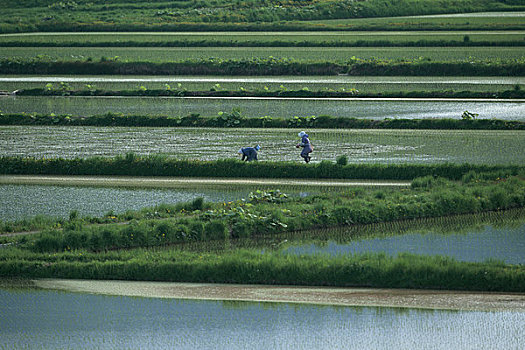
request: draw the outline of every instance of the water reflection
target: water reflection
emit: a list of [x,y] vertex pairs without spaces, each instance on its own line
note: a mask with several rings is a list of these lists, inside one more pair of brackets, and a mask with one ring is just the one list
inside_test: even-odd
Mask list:
[[250,191],[248,188],[222,189],[199,188],[187,189],[138,189],[95,187],[49,186],[27,185],[0,185],[0,220],[13,221],[25,219],[40,215],[66,218],[72,210],[77,210],[81,216],[88,216],[101,217],[109,212],[118,213],[123,213],[129,210],[136,210],[161,204],[173,204],[191,201],[198,197],[202,197],[207,201],[229,201],[247,197]]
[[244,248],[259,248],[263,250],[277,250],[287,254],[321,254],[338,255],[362,253],[383,253],[394,255],[401,253],[448,256],[463,261],[474,261],[481,262],[489,259],[502,261],[512,264],[525,264],[525,208],[507,211],[426,219],[410,220],[397,222],[355,226],[309,231],[305,231],[274,235],[252,239],[233,240],[225,242],[217,242],[181,245],[180,249],[217,251]]
[[366,100],[340,101],[316,99],[302,100],[284,99],[256,100],[244,99],[223,99],[209,98],[205,99],[129,97],[94,98],[86,97],[28,97],[0,98],[0,109],[5,113],[38,113],[47,114],[54,113],[58,115],[65,114],[88,116],[111,112],[136,115],[154,115],[185,116],[192,113],[197,113],[204,116],[216,116],[219,111],[230,111],[234,108],[241,108],[246,117],[261,117],[267,115],[272,117],[289,118],[294,116],[329,115],[333,116],[375,119],[394,118],[445,118],[460,119],[464,110],[479,114],[479,119],[488,119],[523,120],[525,113],[525,104],[521,102],[447,101],[406,101],[398,100],[384,101]]
[[311,305],[205,301],[120,297],[32,290],[13,291],[0,288],[0,343],[3,348],[35,348],[92,349],[104,348],[119,349],[130,348],[167,349],[291,349],[454,349],[517,349],[523,347],[522,331],[525,320],[525,313],[513,312],[469,312],[363,307],[334,307]]
[[321,241],[317,240],[289,241],[281,248],[284,254],[328,254],[332,256],[351,254],[370,253],[384,253],[395,256],[401,253],[408,253],[420,255],[437,255],[448,256],[461,261],[478,262],[489,260],[497,260],[512,264],[525,264],[525,219],[518,221],[510,221],[505,225],[489,222],[476,224],[469,226],[462,226],[461,228],[429,227],[424,226],[396,232],[386,232],[379,230],[357,235],[352,230],[338,229],[326,234],[331,238]]

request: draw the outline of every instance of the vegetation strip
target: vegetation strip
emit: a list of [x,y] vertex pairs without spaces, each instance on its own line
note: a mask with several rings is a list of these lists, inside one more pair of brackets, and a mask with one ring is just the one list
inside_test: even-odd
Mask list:
[[[278,1],[259,1],[249,0],[241,2],[228,0],[222,0],[213,2],[163,1],[158,2],[109,0],[54,2],[37,0],[23,2],[6,0],[1,3],[0,32],[57,31],[161,31],[186,30],[192,31],[215,30],[322,30],[328,28],[341,29],[356,28],[380,28],[391,29],[408,28],[416,29],[427,28],[436,30],[452,28],[486,28],[487,24],[479,19],[474,20],[476,16],[463,18],[438,18],[437,23],[434,19],[418,18],[383,19],[374,17],[386,17],[494,11],[524,11],[521,1],[486,0],[477,2],[445,0],[438,2],[430,0],[404,0],[393,3],[376,0],[356,2],[357,1],[291,0],[286,2]],[[489,19],[498,27],[523,27],[515,19],[510,22],[496,16]]]
[[502,101],[500,100],[521,102],[525,97],[525,92],[518,83],[513,89],[501,91],[455,91],[451,90],[445,91],[387,91],[374,93],[370,92],[364,93],[354,88],[347,91],[325,90],[310,90],[307,86],[297,90],[285,89],[273,91],[263,88],[259,90],[249,90],[241,88],[237,91],[230,91],[213,88],[209,91],[191,91],[173,88],[167,83],[165,89],[119,90],[102,90],[98,89],[70,90],[67,83],[61,82],[57,89],[50,83],[48,88],[32,88],[20,89],[10,95],[29,96],[74,96],[95,97],[128,96],[171,97],[233,99],[296,99],[343,100],[378,100],[382,99],[409,100],[470,101]]
[[501,76],[525,76],[525,64],[522,59],[516,60],[498,60],[483,62],[460,62],[456,61],[444,62],[430,62],[423,60],[404,61],[400,60],[352,59],[346,63],[340,63],[325,61],[311,62],[299,61],[291,59],[279,59],[271,57],[269,58],[235,59],[225,60],[212,58],[208,59],[158,63],[152,62],[88,61],[61,61],[53,62],[34,60],[4,59],[0,60],[0,74],[58,74],[131,75],[302,75],[329,75],[346,74],[354,76]]
[[224,41],[216,40],[194,40],[150,41],[106,41],[94,42],[86,41],[70,42],[10,41],[0,42],[0,47],[30,47],[34,48],[51,47],[55,47],[59,48],[66,47],[93,47],[97,48],[108,47],[132,47],[143,48],[158,47],[162,48],[175,47],[185,48],[186,47],[226,47],[230,48],[235,47],[243,47],[247,48],[254,47],[282,48],[289,47],[405,47],[409,48],[418,47],[434,47],[438,48],[461,47],[521,47],[525,46],[524,42],[508,40],[494,41],[481,40],[477,41],[441,40],[435,40],[425,39],[413,41],[367,40],[345,41],[310,41],[306,40],[298,41],[273,40],[233,41]]
[[256,118],[244,116],[239,109],[234,109],[230,112],[220,112],[216,117],[206,117],[194,112],[186,116],[164,116],[126,115],[118,113],[112,113],[83,117],[69,115],[41,114],[9,114],[0,112],[0,125],[41,125],[102,126],[151,127],[215,127],[238,128],[317,128],[338,129],[342,128],[349,129],[408,129],[421,130],[425,129],[452,130],[525,130],[525,122],[513,120],[483,119],[476,119],[476,114],[464,111],[461,119],[434,118],[418,119],[392,119],[388,118],[380,120],[346,117],[333,117],[328,115],[283,118],[266,116]]
[[330,161],[324,161],[317,164],[299,164],[292,162],[243,162],[233,159],[227,159],[214,161],[180,160],[156,156],[140,156],[130,153],[125,156],[119,156],[112,158],[95,157],[86,159],[80,158],[71,159],[53,158],[46,159],[13,157],[0,157],[0,174],[9,175],[101,175],[134,176],[164,176],[187,177],[238,178],[326,179],[409,180],[424,176],[438,176],[454,180],[458,180],[470,172],[492,172],[504,175],[515,175],[524,169],[523,166],[513,165],[504,166],[492,165],[456,164],[397,164],[393,165],[381,164],[348,164],[344,162],[334,163]]
[[435,309],[479,311],[510,311],[525,312],[525,294],[482,293],[422,290],[351,288],[306,287],[250,285],[228,284],[151,282],[87,280],[67,280],[43,279],[31,281],[39,288],[77,292],[124,296],[206,300],[235,300],[239,301],[301,303],[329,305],[356,306],[368,306]]

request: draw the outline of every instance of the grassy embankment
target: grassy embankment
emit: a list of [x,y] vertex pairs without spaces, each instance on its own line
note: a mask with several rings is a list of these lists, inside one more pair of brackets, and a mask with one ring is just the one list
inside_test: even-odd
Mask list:
[[214,117],[208,117],[192,114],[185,116],[159,116],[125,115],[118,113],[110,113],[85,117],[77,117],[70,115],[36,114],[8,114],[0,113],[0,125],[14,125],[95,126],[158,127],[199,127],[212,128],[216,127],[225,128],[295,128],[306,127],[310,128],[382,129],[443,130],[525,130],[525,121],[512,121],[493,119],[476,119],[475,115],[465,111],[462,119],[392,119],[376,120],[360,118],[321,116],[296,117],[284,118],[265,116],[257,118],[244,116],[239,110],[235,109],[230,112],[222,113]]
[[[248,283],[413,288],[425,288],[524,292],[525,271],[522,267],[496,262],[466,263],[443,257],[424,257],[405,254],[392,258],[383,254],[368,254],[332,257],[322,255],[296,256],[269,249],[263,253],[258,249],[237,249],[214,252],[193,252],[181,250],[171,244],[211,241],[220,243],[243,237],[269,236],[284,232],[327,227],[383,222],[521,207],[525,206],[525,182],[522,177],[509,176],[501,178],[494,174],[471,172],[462,177],[462,183],[455,183],[441,178],[427,177],[415,179],[411,188],[402,191],[390,189],[375,190],[354,188],[340,193],[317,195],[304,198],[289,198],[280,192],[255,192],[246,200],[224,203],[207,203],[197,198],[193,202],[172,206],[164,205],[138,212],[132,212],[100,219],[105,225],[89,225],[72,213],[70,220],[62,222],[62,229],[49,228],[38,234],[9,240],[17,245],[0,250],[0,277],[38,277],[180,281],[196,282]],[[129,221],[124,226],[116,223],[123,220]]]
[[264,59],[224,60],[211,58],[201,60],[160,63],[147,62],[91,61],[77,61],[73,62],[63,61],[54,62],[35,60],[17,60],[5,59],[0,62],[0,74],[69,74],[102,75],[203,75],[328,75],[347,74],[357,76],[504,76],[523,76],[525,71],[525,63],[521,60],[510,61],[466,62],[431,62],[423,60],[383,60],[351,58],[347,63],[336,63],[323,61],[315,62],[304,62],[291,59],[280,59],[272,58]]
[[[121,1],[80,0],[68,2],[55,2],[36,0],[22,2],[9,0],[1,3],[0,32],[53,31],[110,31],[187,30],[191,31],[208,30],[309,30],[343,29],[356,27],[391,29],[400,27],[399,21],[355,22],[339,22],[331,23],[330,20],[372,17],[385,17],[442,13],[455,13],[489,11],[523,10],[524,6],[519,1],[485,0],[473,2],[469,0],[457,1],[447,0],[437,3],[431,0],[423,0],[383,1],[375,0],[363,2],[323,0],[319,1],[263,1],[249,0],[241,2],[226,0],[214,2],[206,2]],[[401,21],[406,28],[421,27],[417,20]],[[446,27],[450,22],[438,21],[433,27]],[[464,22],[453,21],[457,27],[465,27]],[[480,24],[475,23],[466,25],[472,29]],[[321,20],[321,22],[306,22],[312,20]]]

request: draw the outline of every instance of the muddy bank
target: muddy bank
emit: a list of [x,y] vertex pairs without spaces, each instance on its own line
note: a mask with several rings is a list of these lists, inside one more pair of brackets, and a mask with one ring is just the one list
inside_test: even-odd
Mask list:
[[439,309],[473,311],[514,311],[525,312],[525,294],[505,293],[492,293],[422,290],[313,287],[217,284],[187,283],[123,281],[77,280],[42,279],[33,281],[37,287],[49,289],[88,293],[127,296],[162,298],[211,300],[229,300],[242,301],[300,303],[348,306],[372,306],[410,308]]

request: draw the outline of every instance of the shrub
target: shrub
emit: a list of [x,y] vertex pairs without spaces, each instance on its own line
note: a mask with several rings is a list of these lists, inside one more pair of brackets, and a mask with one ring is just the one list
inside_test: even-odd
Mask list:
[[41,233],[41,237],[35,240],[31,250],[41,253],[52,252],[56,252],[62,250],[63,245],[63,241],[56,231],[50,231]]
[[204,225],[204,233],[207,240],[222,240],[228,237],[228,231],[225,223],[221,220],[211,220],[211,221]]
[[246,222],[238,221],[240,222],[235,222],[231,227],[231,236],[234,238],[245,238],[250,236],[251,234],[251,225],[250,225]]
[[341,155],[336,158],[336,163],[343,166],[348,164],[348,157],[345,155]]
[[196,241],[204,240],[205,238],[204,231],[205,233],[204,223],[199,221],[195,221],[190,223],[188,233],[189,231],[189,237],[193,240],[198,240]]
[[437,177],[430,175],[429,176],[419,177],[412,180],[411,185],[412,188],[430,188],[443,187],[450,183],[447,179],[441,177]]
[[201,197],[197,197],[199,198],[195,198],[192,202],[192,204],[191,206],[192,210],[202,210],[204,205],[204,198]]
[[489,197],[489,199],[494,209],[503,209],[507,207],[510,201],[509,194],[507,194],[507,192],[500,188],[495,188],[490,192]]
[[179,237],[177,237],[178,229],[175,225],[168,221],[163,221],[155,226],[153,235],[155,239],[156,243],[163,243],[172,242],[179,239]]

